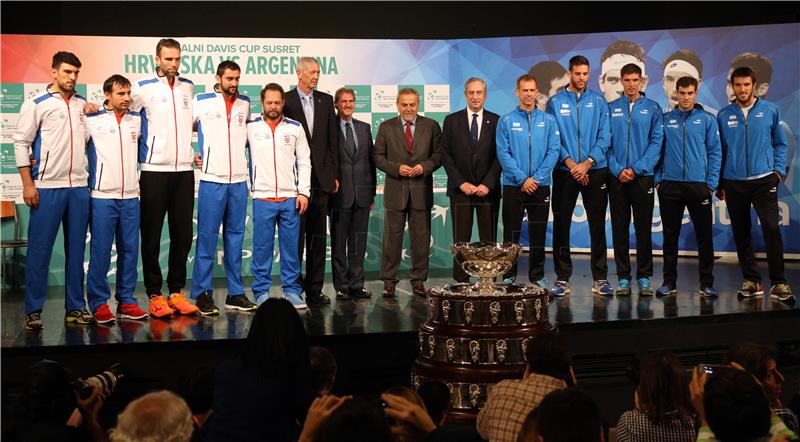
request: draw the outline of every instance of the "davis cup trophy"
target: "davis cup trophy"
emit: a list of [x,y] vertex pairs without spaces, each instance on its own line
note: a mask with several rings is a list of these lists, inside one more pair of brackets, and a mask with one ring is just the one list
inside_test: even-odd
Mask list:
[[451,407],[448,414],[450,421],[472,422],[484,404],[493,385],[503,379],[521,377],[526,365],[525,353],[528,343],[539,334],[555,332],[555,328],[548,320],[548,294],[546,290],[534,285],[514,285],[495,283],[495,279],[509,269],[519,256],[521,246],[511,243],[476,242],[452,244],[451,249],[456,261],[466,273],[479,279],[477,283],[459,283],[431,288],[429,292],[430,318],[419,328],[419,354],[412,371],[412,385],[417,390],[426,380],[436,380],[446,383],[451,393]]

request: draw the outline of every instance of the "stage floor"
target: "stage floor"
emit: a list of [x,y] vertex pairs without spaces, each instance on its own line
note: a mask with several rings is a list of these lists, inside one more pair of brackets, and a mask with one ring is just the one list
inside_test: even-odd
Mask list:
[[[716,299],[707,299],[698,295],[697,262],[695,258],[679,258],[678,295],[665,297],[641,297],[637,295],[606,297],[590,294],[591,278],[588,255],[573,255],[575,272],[571,281],[572,293],[565,297],[551,299],[549,310],[550,320],[559,326],[644,320],[655,320],[793,310],[800,313],[800,305],[772,301],[768,295],[761,298],[737,300],[736,292],[741,282],[740,270],[735,261],[717,260],[715,267],[716,287],[721,295]],[[62,287],[53,287],[49,291],[43,314],[44,330],[40,332],[24,332],[24,303],[22,290],[3,290],[0,305],[2,312],[2,334],[0,345],[4,348],[48,346],[77,346],[101,344],[222,340],[245,338],[253,314],[223,310],[218,317],[178,316],[170,320],[148,319],[141,321],[121,321],[113,326],[68,326],[63,322],[64,296]],[[310,336],[327,336],[414,332],[427,320],[429,312],[427,300],[412,295],[409,280],[400,281],[397,288],[397,299],[385,299],[381,297],[382,284],[380,280],[370,279],[365,286],[374,293],[372,299],[353,301],[337,301],[330,280],[326,281],[325,292],[333,299],[330,306],[312,306],[301,314]],[[786,262],[786,271],[789,283],[796,291],[800,291],[800,262]],[[439,271],[427,282],[426,287],[450,283],[450,271]],[[219,286],[214,295],[218,306],[223,307],[226,293],[224,278],[213,281]],[[654,287],[661,283],[662,261],[656,256],[654,266],[655,276],[652,280]],[[613,259],[609,263],[609,277],[612,283],[617,284]],[[553,280],[551,255],[547,257],[547,268],[551,285]],[[140,286],[137,297],[144,308],[144,291]],[[524,256],[518,265],[521,272],[528,267]],[[766,275],[766,262],[758,262],[762,275]],[[273,286],[273,296],[278,296],[280,288]],[[528,279],[522,275],[517,281]],[[116,307],[111,300],[112,311]]]

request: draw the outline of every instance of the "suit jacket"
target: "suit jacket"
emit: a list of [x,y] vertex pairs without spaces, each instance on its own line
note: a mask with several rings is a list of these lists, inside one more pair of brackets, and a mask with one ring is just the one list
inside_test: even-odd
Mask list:
[[461,192],[459,186],[465,182],[469,182],[476,186],[482,184],[490,189],[489,198],[500,198],[500,182],[501,166],[496,155],[496,141],[495,136],[499,115],[484,109],[481,130],[477,144],[473,144],[470,132],[467,108],[447,116],[444,121],[442,139],[442,161],[448,176],[447,196],[452,196]]
[[340,180],[339,173],[339,128],[336,122],[336,117],[333,104],[333,96],[314,89],[313,96],[315,101],[314,106],[314,133],[312,137],[309,131],[299,94],[295,88],[285,94],[284,115],[301,123],[305,131],[311,152],[312,173],[311,180],[312,191],[320,189],[329,192],[333,192],[335,188],[335,180]]
[[[375,165],[386,174],[384,189],[384,208],[389,209],[429,209],[433,206],[432,173],[441,166],[441,130],[438,123],[434,120],[418,115],[413,137],[413,155],[408,154],[404,129],[399,115],[380,124],[375,144]],[[424,173],[416,177],[400,177],[399,170],[401,165],[414,166],[421,163]]]
[[335,125],[339,129],[340,163],[340,188],[338,192],[332,195],[331,208],[346,209],[351,208],[355,202],[359,208],[368,207],[373,203],[376,190],[376,171],[374,157],[374,148],[371,129],[371,125],[356,119],[352,119],[354,133],[357,143],[356,155],[352,156],[345,150],[345,133],[341,130],[339,117]]

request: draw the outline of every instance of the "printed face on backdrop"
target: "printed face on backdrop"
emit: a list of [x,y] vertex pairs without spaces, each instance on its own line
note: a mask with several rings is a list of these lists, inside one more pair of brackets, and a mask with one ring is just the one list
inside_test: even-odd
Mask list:
[[571,68],[569,72],[570,78],[570,84],[573,90],[582,91],[586,88],[586,86],[589,80],[589,65],[576,65]]
[[80,70],[80,68],[67,63],[61,63],[58,68],[52,69],[53,83],[58,87],[59,91],[69,94],[74,92]]
[[690,85],[685,87],[679,87],[676,92],[678,99],[678,104],[681,110],[686,111],[691,110],[694,106],[696,102],[697,95],[697,91],[694,86]]
[[486,99],[486,87],[484,83],[479,81],[473,81],[466,85],[465,96],[469,110],[473,112],[477,112],[482,109]]
[[[599,79],[599,85],[605,97],[606,101],[610,102],[622,96],[624,92],[624,86],[620,75],[620,71],[623,66],[630,63],[635,64],[641,68],[644,74],[644,63],[632,55],[624,54],[614,54],[604,61],[601,68],[601,75]],[[640,79],[640,91],[646,90],[647,80],[646,75]]]
[[159,54],[154,58],[161,72],[169,78],[177,76],[180,65],[181,53],[180,49],[168,47],[162,47]]
[[222,76],[216,76],[216,81],[220,86],[220,91],[228,97],[234,96],[238,91],[238,87],[240,80],[240,76],[241,72],[238,70],[225,69]]
[[419,104],[419,97],[415,94],[409,93],[405,94],[399,95],[397,99],[397,107],[402,119],[406,122],[412,122],[416,117]]
[[335,104],[336,110],[337,108],[339,114],[343,119],[347,120],[351,119],[355,108],[355,99],[353,95],[344,91],[339,97]]
[[280,119],[282,115],[282,110],[284,105],[284,101],[281,97],[281,93],[279,91],[267,90],[264,97],[262,104],[264,114],[268,120],[274,121]]
[[320,76],[320,65],[316,62],[306,64],[301,70],[298,66],[297,72],[298,78],[298,86],[305,92],[309,91],[317,87]]
[[108,106],[117,111],[128,111],[131,101],[131,85],[126,85],[124,86],[117,83],[113,83],[111,92],[106,92],[105,96],[108,101]]
[[538,91],[536,99],[537,101],[536,105],[539,110],[544,111],[546,110],[546,105],[548,98],[556,94],[566,87],[570,82],[570,76],[568,72],[561,77],[555,78],[551,80],[549,86]]
[[536,104],[537,88],[535,80],[528,80],[526,81],[521,81],[515,92],[519,99],[520,107],[526,110],[532,110]]

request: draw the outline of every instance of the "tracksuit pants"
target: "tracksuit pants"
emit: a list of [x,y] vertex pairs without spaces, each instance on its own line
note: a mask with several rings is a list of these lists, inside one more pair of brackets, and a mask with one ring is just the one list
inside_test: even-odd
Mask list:
[[[550,208],[550,186],[541,186],[531,195],[522,192],[520,187],[505,186],[503,190],[503,223],[504,229],[503,240],[519,244],[523,216],[523,212],[527,212],[527,219],[529,250],[529,260],[528,277],[530,282],[536,282],[544,277],[545,247],[546,233]],[[517,276],[517,261],[511,267],[503,277],[509,278]]]
[[744,279],[761,283],[762,278],[757,269],[753,248],[751,231],[752,225],[750,208],[752,204],[760,222],[766,248],[768,263],[769,277],[772,284],[785,283],[782,237],[778,222],[779,213],[778,204],[778,186],[780,179],[777,175],[773,174],[758,179],[741,181],[723,180],[723,187],[726,193],[726,201],[730,218],[739,261]]
[[262,295],[267,295],[272,284],[271,275],[274,253],[274,241],[276,222],[278,227],[281,277],[281,286],[285,294],[299,294],[303,291],[297,280],[300,274],[300,261],[297,244],[299,239],[300,229],[300,215],[296,208],[296,198],[289,198],[280,202],[272,202],[259,199],[253,199],[253,253],[251,265],[251,272],[254,278],[252,288],[254,296],[257,301]]
[[706,183],[692,182],[663,181],[658,188],[659,201],[663,230],[664,284],[676,285],[677,279],[678,244],[684,210],[688,209],[697,240],[699,260],[699,271],[701,288],[706,287],[713,287],[714,278],[713,274],[714,258],[712,230],[712,194]]
[[111,296],[108,278],[112,245],[116,239],[117,264],[116,277],[116,293],[120,304],[137,304],[134,296],[138,275],[137,269],[139,248],[140,202],[138,198],[122,199],[111,199],[91,198],[90,227],[91,231],[90,262],[87,277],[87,295],[89,308],[92,312],[101,305],[107,303]]
[[78,187],[74,188],[38,189],[39,199],[39,207],[30,209],[28,247],[25,276],[25,313],[29,314],[43,309],[48,283],[48,271],[54,244],[60,225],[63,225],[64,237],[65,284],[65,306],[67,310],[81,309],[85,307],[83,288],[84,271],[83,267],[89,212],[89,187]]
[[[450,198],[450,204],[452,216],[453,238],[454,242],[471,242],[473,227],[473,218],[477,217],[478,232],[480,241],[496,242],[499,210],[499,200],[493,196],[482,197],[465,195],[456,190]],[[457,282],[467,282],[469,277],[457,262],[453,259],[453,279]]]
[[576,205],[578,193],[582,195],[583,205],[587,215],[591,242],[591,264],[592,276],[595,281],[607,279],[607,246],[605,232],[605,218],[608,201],[607,177],[608,173],[607,167],[588,171],[589,181],[588,186],[583,186],[574,179],[568,170],[555,169],[553,173],[553,187],[552,200],[554,220],[553,225],[553,243],[555,272],[559,281],[569,281],[573,271],[570,250],[570,230],[572,222],[572,216]]
[[165,214],[168,216],[169,236],[169,250],[167,284],[169,293],[178,293],[185,285],[187,272],[186,268],[193,235],[194,183],[194,171],[172,172],[141,171],[140,176],[141,216],[141,248],[144,282],[148,296],[160,295],[163,282],[160,260],[162,242],[161,237]]
[[199,185],[198,198],[198,216],[197,237],[190,296],[193,300],[205,292],[212,292],[212,276],[216,254],[220,225],[223,229],[224,266],[227,280],[229,296],[244,295],[241,272],[242,255],[248,194],[246,182],[226,184],[206,181],[201,181]]
[[652,244],[652,222],[655,192],[653,176],[636,176],[633,181],[626,183],[621,182],[617,177],[609,176],[608,180],[614,252],[618,278],[631,280],[630,245],[629,237],[632,211],[636,242],[637,279],[651,277],[653,273]]

